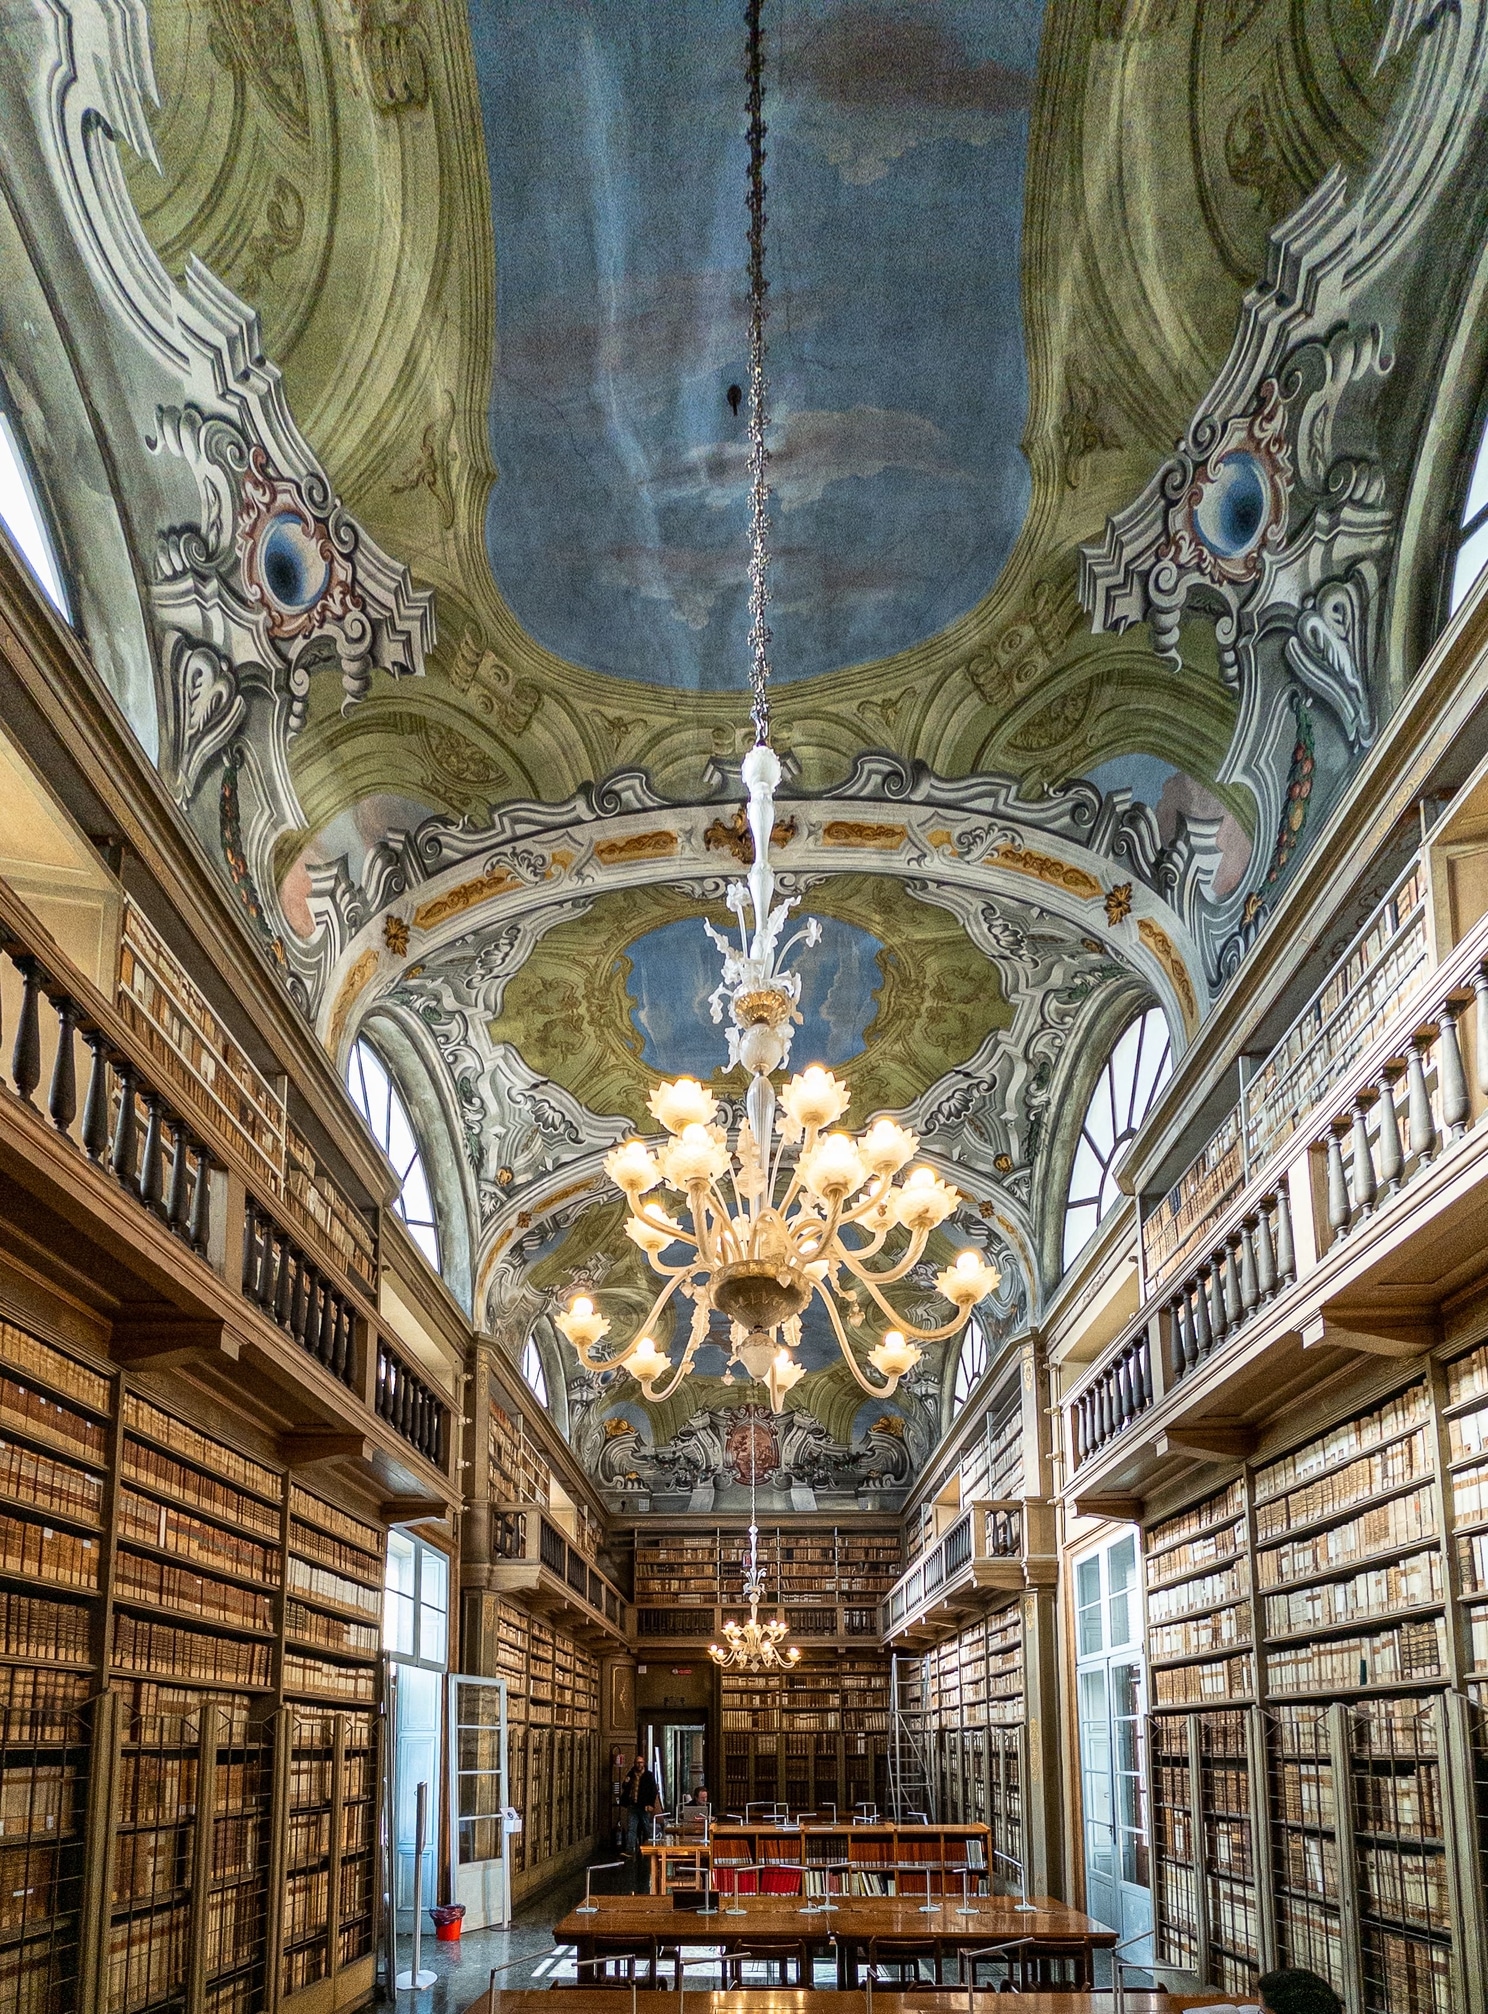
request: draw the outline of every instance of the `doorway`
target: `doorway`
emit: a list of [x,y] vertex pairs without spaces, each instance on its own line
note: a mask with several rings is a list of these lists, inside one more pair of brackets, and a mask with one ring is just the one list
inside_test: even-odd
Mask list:
[[1128,1962],[1150,1962],[1152,1917],[1145,1770],[1146,1673],[1142,1646],[1143,1614],[1135,1531],[1100,1545],[1074,1564],[1077,1647],[1077,1698],[1087,1912],[1118,1931]]
[[[707,1783],[707,1725],[705,1719],[693,1718],[653,1722],[646,1727],[646,1751],[660,1783],[664,1808],[673,1812],[699,1787]],[[713,1786],[708,1784],[710,1801],[713,1801]]]

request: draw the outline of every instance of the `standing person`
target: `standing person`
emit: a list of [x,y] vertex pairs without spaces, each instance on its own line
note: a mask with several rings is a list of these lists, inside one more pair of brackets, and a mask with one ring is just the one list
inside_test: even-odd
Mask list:
[[636,1794],[636,1804],[640,1819],[640,1836],[643,1843],[651,1840],[654,1818],[662,1808],[662,1797],[660,1785],[654,1772],[647,1764],[643,1754],[637,1754],[636,1767],[641,1773]]
[[642,1758],[636,1756],[620,1787],[618,1798],[622,1831],[622,1850],[629,1855],[638,1851],[640,1822],[639,1793],[643,1770]]

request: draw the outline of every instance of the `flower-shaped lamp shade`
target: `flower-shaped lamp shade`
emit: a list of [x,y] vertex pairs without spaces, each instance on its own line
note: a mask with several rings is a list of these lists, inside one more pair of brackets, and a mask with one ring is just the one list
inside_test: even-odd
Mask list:
[[863,1139],[861,1149],[863,1160],[871,1172],[885,1177],[891,1176],[913,1158],[919,1143],[915,1134],[887,1118],[879,1118]]
[[825,1135],[802,1160],[800,1168],[802,1182],[810,1192],[827,1200],[836,1200],[851,1194],[863,1185],[867,1172],[862,1154],[850,1135],[838,1132]]
[[590,1297],[579,1295],[573,1300],[568,1309],[556,1316],[556,1326],[576,1348],[591,1349],[609,1332],[610,1322],[596,1309]]
[[714,1182],[727,1168],[730,1158],[726,1145],[703,1123],[695,1121],[687,1124],[679,1135],[665,1143],[657,1155],[664,1180],[675,1187],[685,1190],[695,1183]]
[[641,1338],[623,1360],[624,1366],[643,1386],[652,1384],[670,1369],[670,1359],[658,1349],[654,1340],[647,1334]]
[[869,1352],[869,1359],[884,1377],[896,1382],[908,1373],[920,1360],[922,1353],[916,1345],[908,1341],[899,1330],[888,1330],[879,1344]]
[[788,1082],[781,1093],[781,1104],[789,1117],[799,1128],[819,1128],[833,1124],[846,1110],[851,1098],[847,1087],[828,1070],[819,1065],[811,1065]]
[[912,1232],[932,1230],[951,1215],[958,1201],[956,1192],[936,1176],[930,1168],[923,1166],[914,1169],[899,1190],[896,1200],[897,1213],[900,1223]]
[[650,1095],[648,1102],[652,1114],[669,1133],[680,1136],[690,1124],[712,1125],[717,1109],[716,1099],[693,1078],[684,1076],[672,1082],[662,1082]]
[[661,1170],[655,1157],[642,1140],[633,1138],[610,1150],[605,1159],[606,1174],[627,1197],[638,1197],[661,1181]]
[[959,1254],[954,1264],[944,1269],[937,1277],[937,1287],[943,1296],[964,1311],[996,1290],[1001,1278],[998,1268],[987,1262],[977,1252],[968,1250]]

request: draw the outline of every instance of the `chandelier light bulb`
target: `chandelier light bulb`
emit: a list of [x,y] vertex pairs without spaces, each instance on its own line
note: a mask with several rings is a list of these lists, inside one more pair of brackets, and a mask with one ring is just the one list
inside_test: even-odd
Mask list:
[[968,1309],[997,1289],[1001,1276],[996,1266],[985,1262],[979,1253],[969,1250],[959,1254],[953,1266],[944,1269],[937,1277],[937,1285],[940,1292],[958,1308]]
[[555,1317],[556,1325],[570,1343],[581,1352],[594,1347],[609,1333],[610,1323],[596,1308],[588,1296],[578,1295],[566,1310]]
[[657,1157],[663,1178],[674,1186],[685,1189],[697,1184],[709,1184],[722,1175],[728,1165],[729,1155],[726,1146],[701,1122],[693,1121],[685,1125],[680,1134],[663,1145]]
[[652,1384],[670,1369],[670,1358],[659,1351],[653,1338],[644,1334],[623,1360],[623,1365],[643,1386]]
[[920,1362],[922,1352],[899,1331],[888,1330],[881,1341],[869,1354],[869,1359],[884,1377],[896,1383]]
[[670,1134],[681,1135],[689,1125],[710,1126],[715,1116],[718,1102],[696,1079],[684,1076],[672,1082],[664,1082],[653,1090],[648,1100],[649,1108],[656,1119]]
[[811,1065],[788,1082],[781,1093],[781,1104],[792,1121],[804,1130],[818,1129],[833,1124],[846,1110],[850,1101],[849,1089],[821,1065]]
[[642,1140],[633,1138],[612,1149],[606,1156],[604,1166],[611,1181],[628,1197],[636,1197],[647,1192],[661,1180],[661,1171],[656,1158]]
[[826,1134],[802,1160],[800,1172],[803,1183],[810,1191],[828,1201],[839,1200],[862,1187],[866,1172],[863,1159],[856,1142],[846,1133]]
[[888,1118],[880,1118],[864,1137],[861,1149],[865,1164],[874,1174],[885,1177],[892,1176],[912,1158],[918,1146],[918,1140],[914,1134]]
[[898,1221],[910,1231],[928,1232],[950,1216],[957,1204],[957,1194],[927,1167],[922,1166],[913,1170],[897,1196]]
[[652,1208],[644,1217],[632,1216],[625,1225],[626,1234],[649,1257],[654,1258],[677,1241],[680,1235],[680,1227],[663,1212]]

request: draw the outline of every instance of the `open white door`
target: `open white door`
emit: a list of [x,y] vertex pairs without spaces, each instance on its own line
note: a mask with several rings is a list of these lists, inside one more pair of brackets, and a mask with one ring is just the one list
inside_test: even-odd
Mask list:
[[454,1901],[465,1904],[464,1930],[506,1926],[510,1919],[510,1891],[504,1817],[507,1800],[507,1728],[505,1683],[497,1679],[449,1674],[451,1848],[450,1891]]

